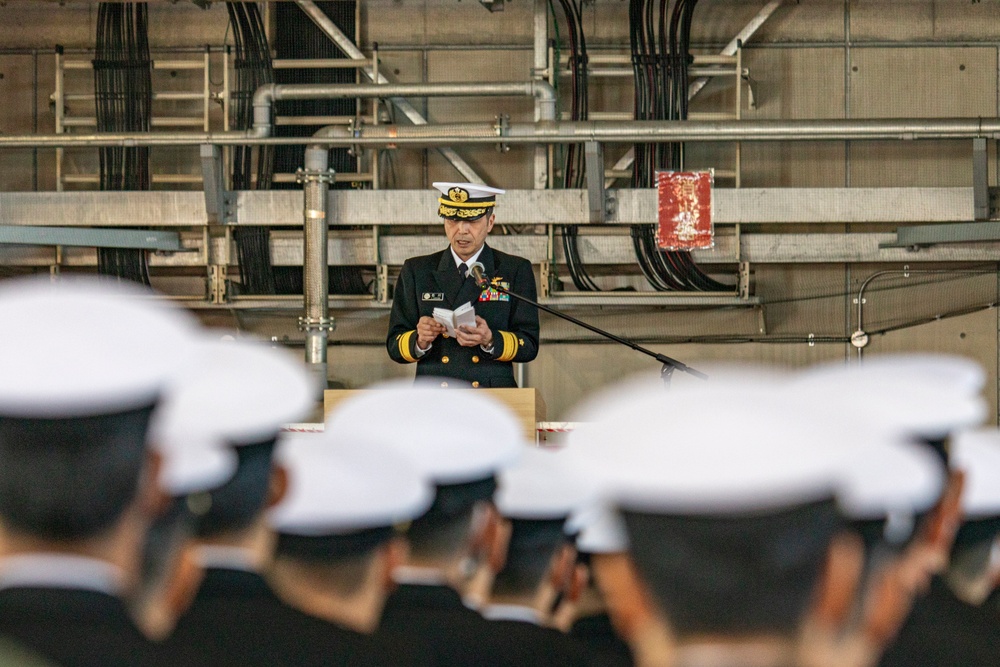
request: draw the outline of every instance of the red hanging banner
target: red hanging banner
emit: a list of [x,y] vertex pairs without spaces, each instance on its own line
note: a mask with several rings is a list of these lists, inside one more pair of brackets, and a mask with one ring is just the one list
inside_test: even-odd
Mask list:
[[691,172],[656,171],[658,194],[658,244],[661,249],[674,251],[679,250],[708,249],[714,246],[713,206],[712,195],[714,183],[713,171]]

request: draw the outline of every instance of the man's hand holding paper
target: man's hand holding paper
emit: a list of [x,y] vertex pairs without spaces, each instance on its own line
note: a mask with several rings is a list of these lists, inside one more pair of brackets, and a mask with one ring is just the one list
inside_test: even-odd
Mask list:
[[465,347],[481,346],[486,349],[492,348],[493,334],[483,317],[475,316],[475,326],[471,327],[466,325],[460,326],[457,330],[457,340],[459,344]]

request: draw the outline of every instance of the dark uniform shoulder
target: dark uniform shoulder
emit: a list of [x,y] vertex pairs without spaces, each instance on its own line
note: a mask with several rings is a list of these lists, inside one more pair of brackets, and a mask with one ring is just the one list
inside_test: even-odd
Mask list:
[[501,251],[491,246],[490,247],[494,255],[494,261],[498,264],[502,263],[507,264],[520,264],[522,263],[530,266],[530,261],[526,258]]
[[403,262],[403,267],[410,267],[416,270],[432,270],[437,267],[441,259],[443,253],[447,252],[447,249],[426,255],[410,257]]

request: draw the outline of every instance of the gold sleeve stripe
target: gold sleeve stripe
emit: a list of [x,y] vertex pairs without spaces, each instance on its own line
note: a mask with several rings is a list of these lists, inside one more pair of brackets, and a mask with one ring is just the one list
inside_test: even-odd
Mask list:
[[503,349],[501,354],[498,358],[499,361],[506,362],[512,361],[516,357],[518,350],[518,344],[517,337],[512,333],[504,331],[500,331],[503,341]]
[[416,332],[415,330],[410,330],[400,336],[398,340],[398,346],[400,354],[405,361],[412,363],[418,360],[410,353],[410,341],[412,337]]
[[439,203],[458,208],[489,208],[495,206],[495,201],[478,201],[456,202],[449,199],[439,198]]

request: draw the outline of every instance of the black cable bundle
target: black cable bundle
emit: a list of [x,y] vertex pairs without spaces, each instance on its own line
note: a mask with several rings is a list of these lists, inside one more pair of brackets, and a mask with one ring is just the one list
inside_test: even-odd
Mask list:
[[[315,24],[295,3],[275,3],[274,8],[277,30],[274,43],[276,57],[284,59],[328,59],[345,57],[344,53]],[[353,99],[334,99],[330,100],[301,100],[279,101],[275,107],[280,116],[354,116],[357,102]],[[276,72],[276,81],[281,84],[337,83],[354,84],[356,79],[355,69],[347,68],[304,68],[300,69],[281,69]],[[329,294],[371,294],[360,267],[350,266],[330,266],[328,270]],[[317,7],[351,40],[355,40],[356,2],[338,1],[316,2]],[[303,290],[303,274],[297,267],[274,267],[278,294],[301,294]],[[303,164],[304,146],[279,146],[275,158],[276,169],[280,172],[292,172]],[[329,166],[338,173],[358,172],[358,160],[347,148],[335,148],[329,152]],[[312,136],[320,126],[284,125],[275,128],[275,136]],[[331,189],[362,187],[358,183],[341,182],[331,184]],[[276,184],[275,189],[281,188],[284,184]],[[290,183],[287,187],[301,187]]]
[[[583,29],[581,14],[583,0],[559,0],[568,28],[568,38],[570,50],[569,63],[571,71],[571,120],[587,120],[589,104],[588,79],[588,59],[585,35]],[[587,272],[579,256],[578,243],[578,225],[563,225],[561,229],[562,241],[568,269],[575,287],[581,291],[601,291]],[[580,144],[569,144],[566,150],[563,173],[563,187],[577,189],[586,187],[585,157]],[[558,24],[556,32],[558,36]]]
[[[235,44],[234,68],[236,75],[236,84],[231,96],[231,127],[236,130],[250,129],[253,122],[252,97],[258,86],[275,82],[270,51],[261,14],[256,3],[226,3]],[[271,264],[269,227],[247,226],[234,231],[243,292],[255,294],[272,294],[276,293],[274,271]],[[233,146],[232,184],[233,190],[270,189],[274,171],[274,155],[272,146]]]
[[[143,3],[100,3],[98,10],[95,60],[93,60],[97,132],[149,132],[151,127],[152,103],[151,63],[148,40],[147,6]],[[150,190],[149,147],[107,147],[100,149],[100,190],[105,191],[129,191]],[[145,250],[98,248],[98,270],[100,274],[149,285],[149,277]]]
[[[635,102],[634,119],[639,120],[686,120],[688,116],[689,67],[693,59],[690,53],[690,34],[693,13],[698,0],[674,0],[672,11],[668,12],[668,0],[659,0],[657,7],[652,0],[629,0],[630,38],[634,76]],[[689,252],[666,252],[657,247],[654,225],[638,225],[631,228],[631,236],[639,265],[648,282],[657,290],[725,291],[727,287],[704,274],[695,264]],[[635,144],[631,186],[637,188],[653,188],[656,170],[683,169],[683,146],[677,143],[664,144]]]

